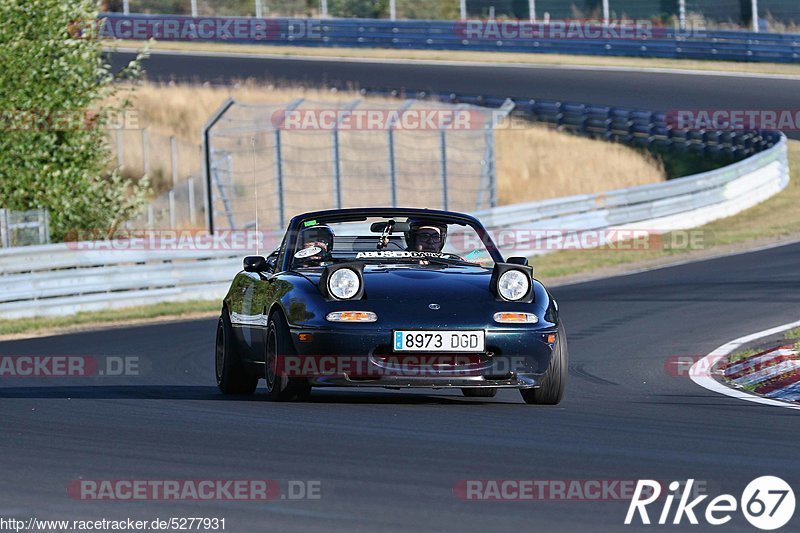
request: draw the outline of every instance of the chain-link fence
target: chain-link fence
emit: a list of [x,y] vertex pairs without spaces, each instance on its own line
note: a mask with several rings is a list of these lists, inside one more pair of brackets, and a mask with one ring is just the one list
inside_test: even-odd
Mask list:
[[258,208],[258,220],[262,229],[282,229],[290,217],[302,212],[324,209],[370,206],[438,206],[459,211],[472,211],[492,207],[496,204],[494,126],[512,110],[513,102],[494,110],[465,104],[456,106],[430,101],[411,100],[380,104],[358,100],[335,102],[316,102],[300,99],[285,105],[255,105],[227,101],[205,131],[208,199],[212,207],[209,225],[214,228],[246,229],[254,226]]
[[709,28],[752,28],[754,6],[762,29],[781,31],[794,31],[800,23],[800,2],[795,0],[524,0],[247,0],[106,0],[104,8],[109,11],[119,12],[211,16],[306,17],[346,17],[451,20],[462,18],[561,19],[595,17],[647,19],[666,24],[677,23],[684,15],[689,22]]
[[49,215],[47,209],[39,209],[23,211],[14,211],[0,208],[0,247],[4,248],[45,244],[50,243],[49,228]]
[[117,166],[124,176],[134,179],[147,175],[156,195],[141,215],[126,223],[126,227],[139,229],[144,228],[158,229],[195,228],[204,226],[206,217],[202,192],[201,167],[201,146],[143,129],[120,129],[112,131],[109,142]]

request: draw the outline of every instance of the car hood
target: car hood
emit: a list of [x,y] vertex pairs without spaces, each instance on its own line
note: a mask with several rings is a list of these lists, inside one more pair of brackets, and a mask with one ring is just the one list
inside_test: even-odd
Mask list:
[[[477,300],[495,300],[490,290],[491,270],[477,266],[419,266],[397,265],[385,266],[367,265],[364,270],[365,300],[423,300],[427,302],[435,302],[442,300],[450,302],[464,301],[473,302]],[[318,283],[321,271],[311,272],[307,271],[302,273],[313,282]]]

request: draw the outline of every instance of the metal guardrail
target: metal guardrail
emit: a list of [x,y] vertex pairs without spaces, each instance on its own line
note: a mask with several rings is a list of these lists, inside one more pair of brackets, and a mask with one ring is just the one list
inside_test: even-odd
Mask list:
[[[168,301],[222,298],[232,278],[241,268],[241,252],[221,251],[144,251],[87,249],[97,245],[73,243],[0,250],[0,318],[58,315]],[[519,230],[535,229],[588,230],[618,227],[639,227],[664,231],[688,228],[737,213],[774,195],[789,183],[786,137],[777,133],[778,140],[771,148],[730,166],[690,177],[599,194],[585,195],[500,207],[475,213],[491,231],[499,231],[508,228]],[[513,246],[524,246],[525,242],[516,242]]]
[[[227,39],[215,34],[209,37],[198,31],[171,36],[163,33],[164,24],[185,26],[192,16],[103,13],[101,19],[106,21],[101,30],[104,36],[139,40],[156,37],[161,40],[218,41],[259,44],[322,47],[381,48],[546,53],[686,59],[708,59],[733,61],[800,62],[800,34],[782,34],[740,31],[686,31],[665,27],[654,28],[650,38],[570,38],[568,33],[558,38],[499,38],[487,30],[476,37],[467,31],[469,21],[351,19],[308,19],[282,18],[260,19],[266,21],[265,30],[253,37],[243,37],[234,33]],[[516,35],[513,25],[526,22],[503,21],[506,34]],[[119,24],[123,19],[140,25],[140,33],[133,32],[127,23]],[[196,20],[210,21],[215,17],[202,17]]]

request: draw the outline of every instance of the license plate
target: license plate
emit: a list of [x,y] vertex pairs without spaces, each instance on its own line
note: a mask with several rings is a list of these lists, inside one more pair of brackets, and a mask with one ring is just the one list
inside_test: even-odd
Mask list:
[[485,352],[485,331],[481,330],[469,331],[394,331],[394,352]]

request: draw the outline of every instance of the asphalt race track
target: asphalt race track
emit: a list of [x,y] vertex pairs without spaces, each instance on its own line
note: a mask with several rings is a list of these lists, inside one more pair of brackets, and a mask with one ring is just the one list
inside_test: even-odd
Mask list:
[[[749,403],[709,392],[668,370],[671,355],[704,355],[731,339],[797,319],[800,306],[800,243],[767,250],[553,289],[570,335],[570,376],[566,399],[557,408],[526,406],[516,391],[501,391],[494,400],[468,399],[449,391],[316,390],[309,404],[266,403],[263,392],[253,397],[223,398],[214,385],[213,352],[215,320],[201,320],[91,332],[0,343],[0,355],[138,356],[141,376],[48,379],[20,378],[0,380],[0,516],[70,519],[204,517],[226,518],[228,531],[414,530],[419,531],[600,531],[663,530],[670,526],[625,527],[626,501],[462,501],[452,490],[462,480],[501,479],[576,480],[703,480],[712,496],[728,492],[738,497],[750,479],[775,474],[800,487],[800,423],[794,411]],[[559,99],[655,109],[712,107],[795,109],[799,82],[790,80],[604,71],[380,64],[175,56],[158,53],[145,63],[150,78],[219,81],[252,77],[316,84],[395,87]],[[66,493],[69,482],[80,479],[137,480],[262,479],[320,481],[321,499],[271,502],[90,502],[73,499]],[[738,512],[724,530],[754,531]]]
[[[142,358],[143,376],[125,378],[75,378],[52,382],[22,378],[3,382],[0,391],[2,465],[0,515],[85,519],[90,518],[196,516],[227,518],[229,531],[401,530],[622,531],[628,503],[567,501],[531,502],[462,501],[453,495],[454,484],[469,479],[630,480],[646,478],[666,480],[703,479],[713,496],[727,491],[738,498],[747,482],[760,475],[778,475],[796,487],[800,481],[800,463],[797,458],[800,423],[794,411],[754,404],[714,394],[664,370],[669,355],[704,354],[733,338],[796,319],[800,301],[800,243],[757,252],[554,289],[570,334],[570,380],[566,400],[555,409],[524,405],[516,391],[503,391],[493,400],[465,399],[455,392],[315,391],[309,404],[273,404],[260,396],[228,399],[215,390],[213,372],[214,320],[202,320],[1,343],[0,354],[136,355]],[[87,502],[70,499],[65,491],[71,479],[264,479],[321,481],[320,500],[266,502]],[[753,531],[740,513],[723,529]]]
[[[401,88],[503,97],[515,97],[547,99],[615,106],[633,107],[656,111],[683,110],[785,110],[797,110],[800,81],[791,79],[605,70],[589,70],[565,67],[524,68],[500,65],[434,65],[415,63],[373,62],[246,57],[227,57],[177,54],[157,51],[144,63],[148,78],[155,81],[204,81],[223,83],[246,79],[336,87]],[[112,63],[117,69],[135,57],[129,53],[114,54]],[[791,138],[800,138],[800,133],[786,132]]]

